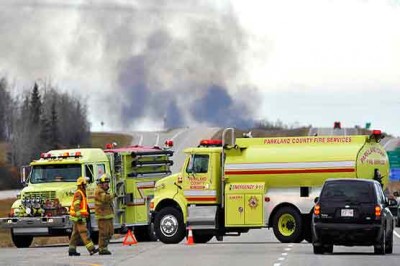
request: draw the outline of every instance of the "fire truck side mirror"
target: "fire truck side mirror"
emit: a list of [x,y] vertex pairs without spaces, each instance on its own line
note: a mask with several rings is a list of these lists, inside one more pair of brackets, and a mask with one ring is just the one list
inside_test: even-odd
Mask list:
[[21,177],[21,184],[24,186],[26,186],[27,181],[29,173],[30,167],[31,166],[22,166],[21,169],[20,173]]

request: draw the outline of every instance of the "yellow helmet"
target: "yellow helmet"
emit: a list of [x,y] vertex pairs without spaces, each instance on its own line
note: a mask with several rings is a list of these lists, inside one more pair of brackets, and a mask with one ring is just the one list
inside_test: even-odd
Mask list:
[[108,183],[110,182],[110,178],[108,174],[103,174],[103,176],[102,174],[98,180],[98,183]]
[[86,178],[81,176],[81,178],[80,176],[77,180],[77,185],[82,185],[82,184],[86,185],[87,183],[87,182]]

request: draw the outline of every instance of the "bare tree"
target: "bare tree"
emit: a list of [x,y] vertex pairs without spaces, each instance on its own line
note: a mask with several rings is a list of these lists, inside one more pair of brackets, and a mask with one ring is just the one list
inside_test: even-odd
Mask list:
[[0,141],[4,141],[8,139],[9,138],[10,130],[10,117],[13,113],[11,109],[12,105],[12,102],[10,94],[8,90],[8,86],[7,81],[5,78],[1,78],[0,81]]

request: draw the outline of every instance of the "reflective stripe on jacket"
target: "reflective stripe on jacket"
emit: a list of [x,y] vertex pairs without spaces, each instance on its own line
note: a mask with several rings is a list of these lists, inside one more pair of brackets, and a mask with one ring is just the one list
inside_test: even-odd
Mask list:
[[87,201],[85,193],[82,190],[78,189],[74,194],[73,200],[70,209],[70,216],[75,217],[80,217],[85,218],[89,217],[89,214],[87,206]]

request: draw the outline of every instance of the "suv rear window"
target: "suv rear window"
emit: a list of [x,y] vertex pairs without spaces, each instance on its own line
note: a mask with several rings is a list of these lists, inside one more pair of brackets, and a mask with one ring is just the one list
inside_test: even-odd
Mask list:
[[374,193],[374,189],[371,183],[365,182],[353,182],[337,181],[333,182],[326,182],[321,193],[320,199],[323,200],[334,201],[338,201],[349,200],[359,202],[375,202],[376,200]]

